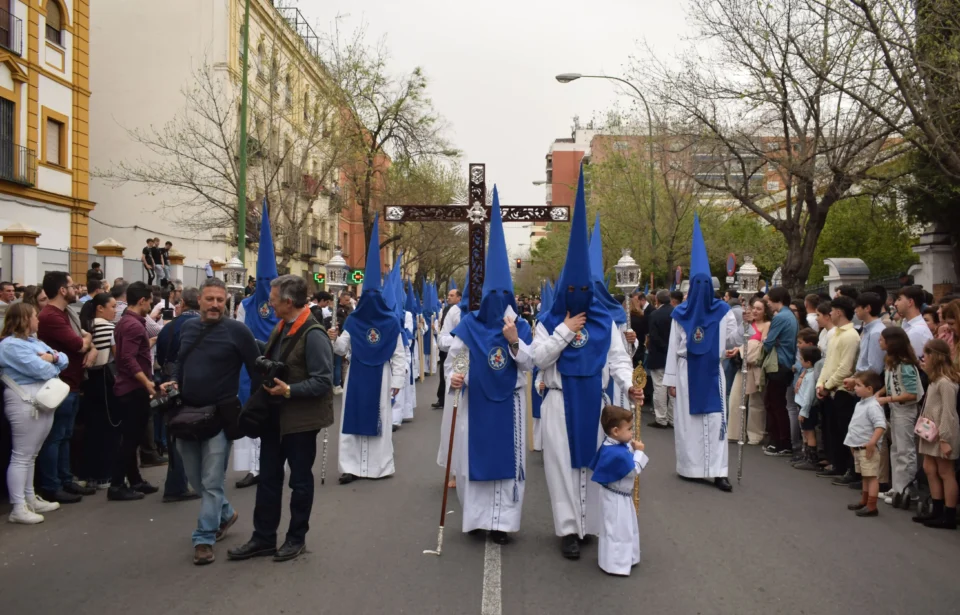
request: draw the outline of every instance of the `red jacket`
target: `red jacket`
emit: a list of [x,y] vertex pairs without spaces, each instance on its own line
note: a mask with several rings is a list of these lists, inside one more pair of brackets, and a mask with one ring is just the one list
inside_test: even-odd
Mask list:
[[38,338],[53,349],[66,354],[69,362],[68,367],[60,373],[60,379],[69,385],[72,391],[79,391],[84,380],[83,351],[83,339],[72,326],[70,316],[64,311],[51,304],[47,304],[41,311],[38,317],[39,321]]
[[114,387],[114,394],[118,396],[125,395],[139,389],[143,386],[136,378],[136,374],[143,373],[148,379],[152,380],[152,363],[149,340],[146,330],[144,317],[136,314],[129,309],[124,312],[114,331],[114,335],[116,343],[116,359],[117,372]]

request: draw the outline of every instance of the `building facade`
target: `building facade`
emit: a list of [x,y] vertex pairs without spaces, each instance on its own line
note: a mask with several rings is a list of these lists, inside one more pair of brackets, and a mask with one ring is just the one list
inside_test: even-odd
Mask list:
[[[137,259],[148,236],[171,241],[188,265],[199,266],[211,259],[228,260],[236,251],[236,170],[239,159],[239,120],[243,48],[244,0],[197,2],[193,0],[99,0],[96,41],[90,52],[98,65],[92,76],[95,87],[103,87],[103,95],[90,120],[97,134],[93,144],[94,168],[100,172],[90,188],[100,206],[90,226],[94,241],[112,238],[127,247],[126,259]],[[335,115],[323,102],[325,74],[316,54],[319,40],[296,8],[278,8],[269,0],[251,0],[248,75],[247,268],[251,275],[255,270],[261,202],[268,200],[279,269],[313,280],[315,273],[323,273],[339,236],[339,218],[333,207],[339,196],[339,170],[328,153],[337,130]],[[183,161],[200,169],[198,177],[205,178],[205,163],[188,145],[178,144],[177,156],[143,144],[135,135],[188,120],[205,122],[226,134],[215,150],[215,199],[197,195],[201,190],[117,180],[124,162],[146,168]],[[214,102],[208,102],[222,120],[196,117],[197,89],[206,86],[205,77],[212,83]],[[149,23],[150,28],[129,28],[130,23]],[[223,202],[220,213],[210,200]]]
[[[56,260],[48,268],[69,268],[75,278],[82,280],[87,268],[90,243],[89,216],[94,207],[90,192],[89,141],[90,79],[90,0],[0,0],[0,230],[19,224],[40,234],[36,243]],[[10,263],[4,263],[1,277],[5,277]]]

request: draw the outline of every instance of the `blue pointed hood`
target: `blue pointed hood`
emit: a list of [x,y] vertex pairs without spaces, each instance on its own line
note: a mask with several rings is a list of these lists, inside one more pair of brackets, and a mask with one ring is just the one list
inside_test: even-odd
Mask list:
[[266,342],[279,321],[269,304],[270,284],[278,275],[267,199],[262,202],[261,221],[256,272],[256,291],[250,296],[243,300],[244,312],[244,322],[258,340]]
[[404,307],[405,311],[415,315],[418,313],[416,303],[415,293],[411,281],[407,280],[404,285],[405,291],[405,302]]
[[469,297],[470,281],[470,270],[469,267],[466,271],[465,282],[462,291],[461,300],[458,306],[462,314],[466,314],[469,310],[470,301]]
[[603,258],[600,221],[600,216],[597,212],[589,247],[591,274],[594,282],[596,298],[610,313],[617,326],[627,323],[626,313],[622,305],[611,296],[607,287],[607,282],[604,277]]
[[379,410],[379,398],[384,364],[389,361],[394,351],[400,331],[400,326],[384,295],[381,279],[378,217],[375,218],[366,257],[366,269],[363,291],[359,298],[356,309],[346,319],[343,328],[350,335],[351,353],[351,377],[348,381],[343,412],[343,433],[353,435],[378,436],[382,434]]
[[455,279],[452,276],[449,281],[448,288],[447,287],[448,293],[450,289],[451,290],[457,289],[457,287]]
[[583,172],[581,167],[575,204],[571,224],[569,243],[565,263],[558,280],[550,316],[553,326],[563,321],[568,311],[573,315],[589,311],[594,297],[594,285],[591,278],[586,213],[584,182]]
[[494,185],[491,213],[491,218],[486,255],[486,263],[480,309],[478,315],[480,322],[490,325],[498,323],[502,326],[504,311],[509,304],[516,313],[517,309],[507,251],[497,188]]
[[[719,336],[720,322],[729,310],[729,305],[715,297],[709,263],[698,218],[695,214],[689,275],[689,287],[686,300],[673,310],[672,317],[686,332],[688,382],[695,383],[717,382],[719,376]],[[690,387],[690,414],[723,413],[723,402],[719,387]]]

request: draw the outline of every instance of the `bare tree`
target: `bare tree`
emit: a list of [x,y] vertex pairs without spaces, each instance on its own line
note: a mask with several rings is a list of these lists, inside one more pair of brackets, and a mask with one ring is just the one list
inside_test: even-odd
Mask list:
[[[691,0],[688,14],[699,35],[677,64],[664,61],[636,62],[633,69],[640,82],[651,84],[662,117],[667,119],[672,137],[690,148],[691,164],[677,167],[705,189],[762,218],[784,236],[788,254],[782,268],[784,286],[800,292],[809,273],[817,241],[832,206],[866,184],[884,164],[902,152],[898,105],[892,98],[876,96],[873,86],[862,85],[868,77],[871,83],[892,85],[892,78],[885,68],[882,50],[865,42],[860,29],[824,10],[818,0]],[[767,187],[767,173],[775,174],[780,184],[775,192]],[[896,121],[885,121],[876,106]],[[854,97],[844,89],[860,92]]]

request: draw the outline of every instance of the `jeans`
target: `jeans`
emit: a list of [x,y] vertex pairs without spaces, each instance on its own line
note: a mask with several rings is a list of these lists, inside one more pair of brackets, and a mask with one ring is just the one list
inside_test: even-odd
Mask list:
[[181,495],[187,493],[188,489],[188,482],[182,459],[179,454],[176,445],[176,441],[171,436],[168,454],[168,461],[163,494],[164,497]]
[[312,470],[317,451],[317,430],[280,436],[278,422],[275,418],[265,429],[261,438],[260,461],[260,481],[257,489],[253,537],[257,542],[273,546],[277,543],[277,531],[281,519],[284,463],[288,463],[290,468],[289,485],[292,491],[290,499],[290,522],[285,541],[295,544],[303,544],[308,530],[314,495],[314,481]]
[[156,446],[161,446],[166,450],[168,447],[167,434],[164,419],[161,413],[155,412],[153,415],[153,440]]
[[224,488],[227,464],[232,443],[221,432],[212,438],[200,442],[176,440],[176,445],[187,477],[191,485],[201,496],[201,504],[197,527],[192,536],[193,547],[201,544],[214,545],[217,531],[222,523],[232,518],[234,514],[234,509],[226,497]]
[[803,441],[799,421],[800,406],[795,401],[795,389],[792,383],[788,385],[786,393],[786,404],[790,425],[791,441],[793,450],[798,451],[802,449]]
[[74,478],[71,472],[70,461],[70,440],[73,434],[74,425],[80,404],[80,397],[79,392],[71,391],[54,413],[53,425],[40,450],[37,460],[37,472],[39,476],[39,488],[45,491],[54,492],[59,491],[63,484],[73,482]]
[[116,403],[121,421],[120,430],[121,441],[115,462],[111,486],[116,487],[122,487],[126,479],[131,487],[142,482],[137,455],[138,442],[143,431],[148,422],[150,413],[150,400],[148,392],[141,388],[121,396],[116,397]]
[[342,386],[342,375],[343,357],[335,354],[334,361],[334,368],[333,387]]
[[654,391],[653,396],[653,404],[656,422],[661,425],[672,425],[674,422],[673,411],[675,402],[673,397],[669,396],[668,387],[663,385],[664,369],[656,369],[650,371],[650,375],[653,382]]
[[918,413],[918,404],[891,404],[890,428],[889,432],[891,444],[890,453],[890,466],[892,489],[901,493],[914,478],[917,472],[917,449],[914,428]]

